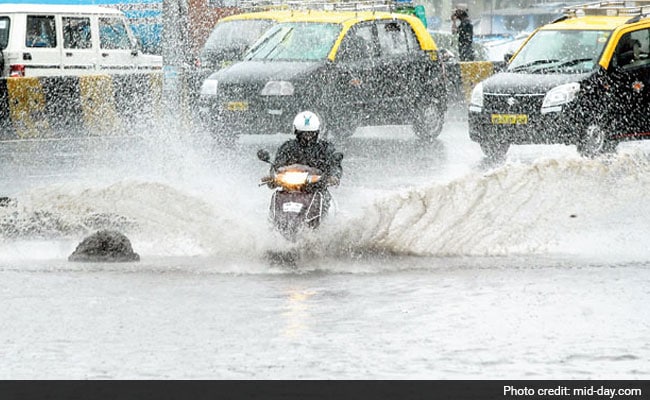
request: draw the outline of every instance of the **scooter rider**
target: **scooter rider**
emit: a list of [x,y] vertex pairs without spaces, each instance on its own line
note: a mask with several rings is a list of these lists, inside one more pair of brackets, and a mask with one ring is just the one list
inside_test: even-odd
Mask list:
[[306,189],[310,191],[322,191],[329,204],[330,195],[327,189],[327,185],[338,185],[342,174],[342,170],[340,153],[336,157],[334,145],[326,140],[319,140],[320,120],[316,114],[310,111],[302,111],[295,117],[293,125],[296,138],[283,143],[278,150],[271,168],[273,173],[281,167],[293,164],[304,164],[322,171],[324,177],[319,182],[312,184]]

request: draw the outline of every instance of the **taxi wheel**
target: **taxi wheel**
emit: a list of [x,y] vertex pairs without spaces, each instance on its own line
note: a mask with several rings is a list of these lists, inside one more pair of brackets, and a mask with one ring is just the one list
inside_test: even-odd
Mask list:
[[480,142],[481,149],[487,159],[491,161],[500,161],[504,159],[509,149],[511,143],[492,142],[490,141]]
[[417,112],[413,126],[414,132],[418,139],[430,142],[437,138],[440,134],[442,130],[444,121],[444,114],[437,103],[430,103],[421,107]]
[[604,153],[610,153],[616,151],[617,142],[609,140],[607,137],[606,131],[598,123],[590,123],[583,130],[581,137],[578,138],[576,145],[578,153],[582,156],[592,158]]

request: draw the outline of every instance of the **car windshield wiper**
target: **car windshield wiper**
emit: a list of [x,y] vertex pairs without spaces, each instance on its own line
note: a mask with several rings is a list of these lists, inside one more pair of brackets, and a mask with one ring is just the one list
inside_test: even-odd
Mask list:
[[[245,58],[246,60],[257,59],[260,52],[277,36],[282,34],[282,29],[278,29],[276,32],[271,34],[265,38],[259,43],[255,46],[249,49]],[[269,52],[274,50],[275,46],[269,51]],[[258,57],[264,59],[266,56],[262,57]],[[285,38],[281,39],[281,41]]]
[[541,59],[523,64],[515,67],[508,71],[511,72],[515,72],[523,70],[529,68],[529,67],[538,65],[555,63],[560,61],[561,60],[553,59]]
[[[291,36],[295,28],[289,28],[275,44],[273,44],[266,54],[255,58],[258,58],[264,60],[268,59],[273,54],[277,52],[287,41]],[[283,30],[279,30],[277,34],[281,34]],[[273,35],[274,39],[277,35]]]
[[583,62],[589,61],[593,61],[593,58],[582,58],[578,59],[575,59],[566,61],[552,67],[556,68],[560,68],[569,66],[573,66]]

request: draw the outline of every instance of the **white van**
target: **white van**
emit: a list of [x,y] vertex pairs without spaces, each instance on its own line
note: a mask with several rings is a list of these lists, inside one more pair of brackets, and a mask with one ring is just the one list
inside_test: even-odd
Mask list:
[[87,5],[6,4],[0,4],[0,76],[4,77],[70,75],[78,75],[102,73],[124,73],[148,70],[162,69],[162,57],[142,53],[138,48],[137,42],[121,11],[101,6]]

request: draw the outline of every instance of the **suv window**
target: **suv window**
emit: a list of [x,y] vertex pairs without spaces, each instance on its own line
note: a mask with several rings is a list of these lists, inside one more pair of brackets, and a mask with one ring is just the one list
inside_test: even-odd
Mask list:
[[326,23],[284,23],[271,28],[250,50],[245,59],[250,60],[291,60],[298,61],[321,60],[326,58],[339,34],[341,29],[340,24]]
[[133,47],[130,38],[129,38],[127,29],[122,19],[118,18],[102,17],[104,18],[99,18],[99,29],[100,47],[103,49],[129,49]]
[[0,17],[0,49],[4,49],[7,47],[8,43],[9,31],[10,25],[10,21],[8,17]]
[[92,47],[91,34],[90,19],[83,17],[62,17],[63,27],[63,32],[64,48],[71,49],[88,49]]
[[25,46],[30,48],[37,47],[53,48],[57,46],[56,39],[55,21],[54,16],[36,16],[28,15],[27,19],[26,36],[25,34],[26,41]]

